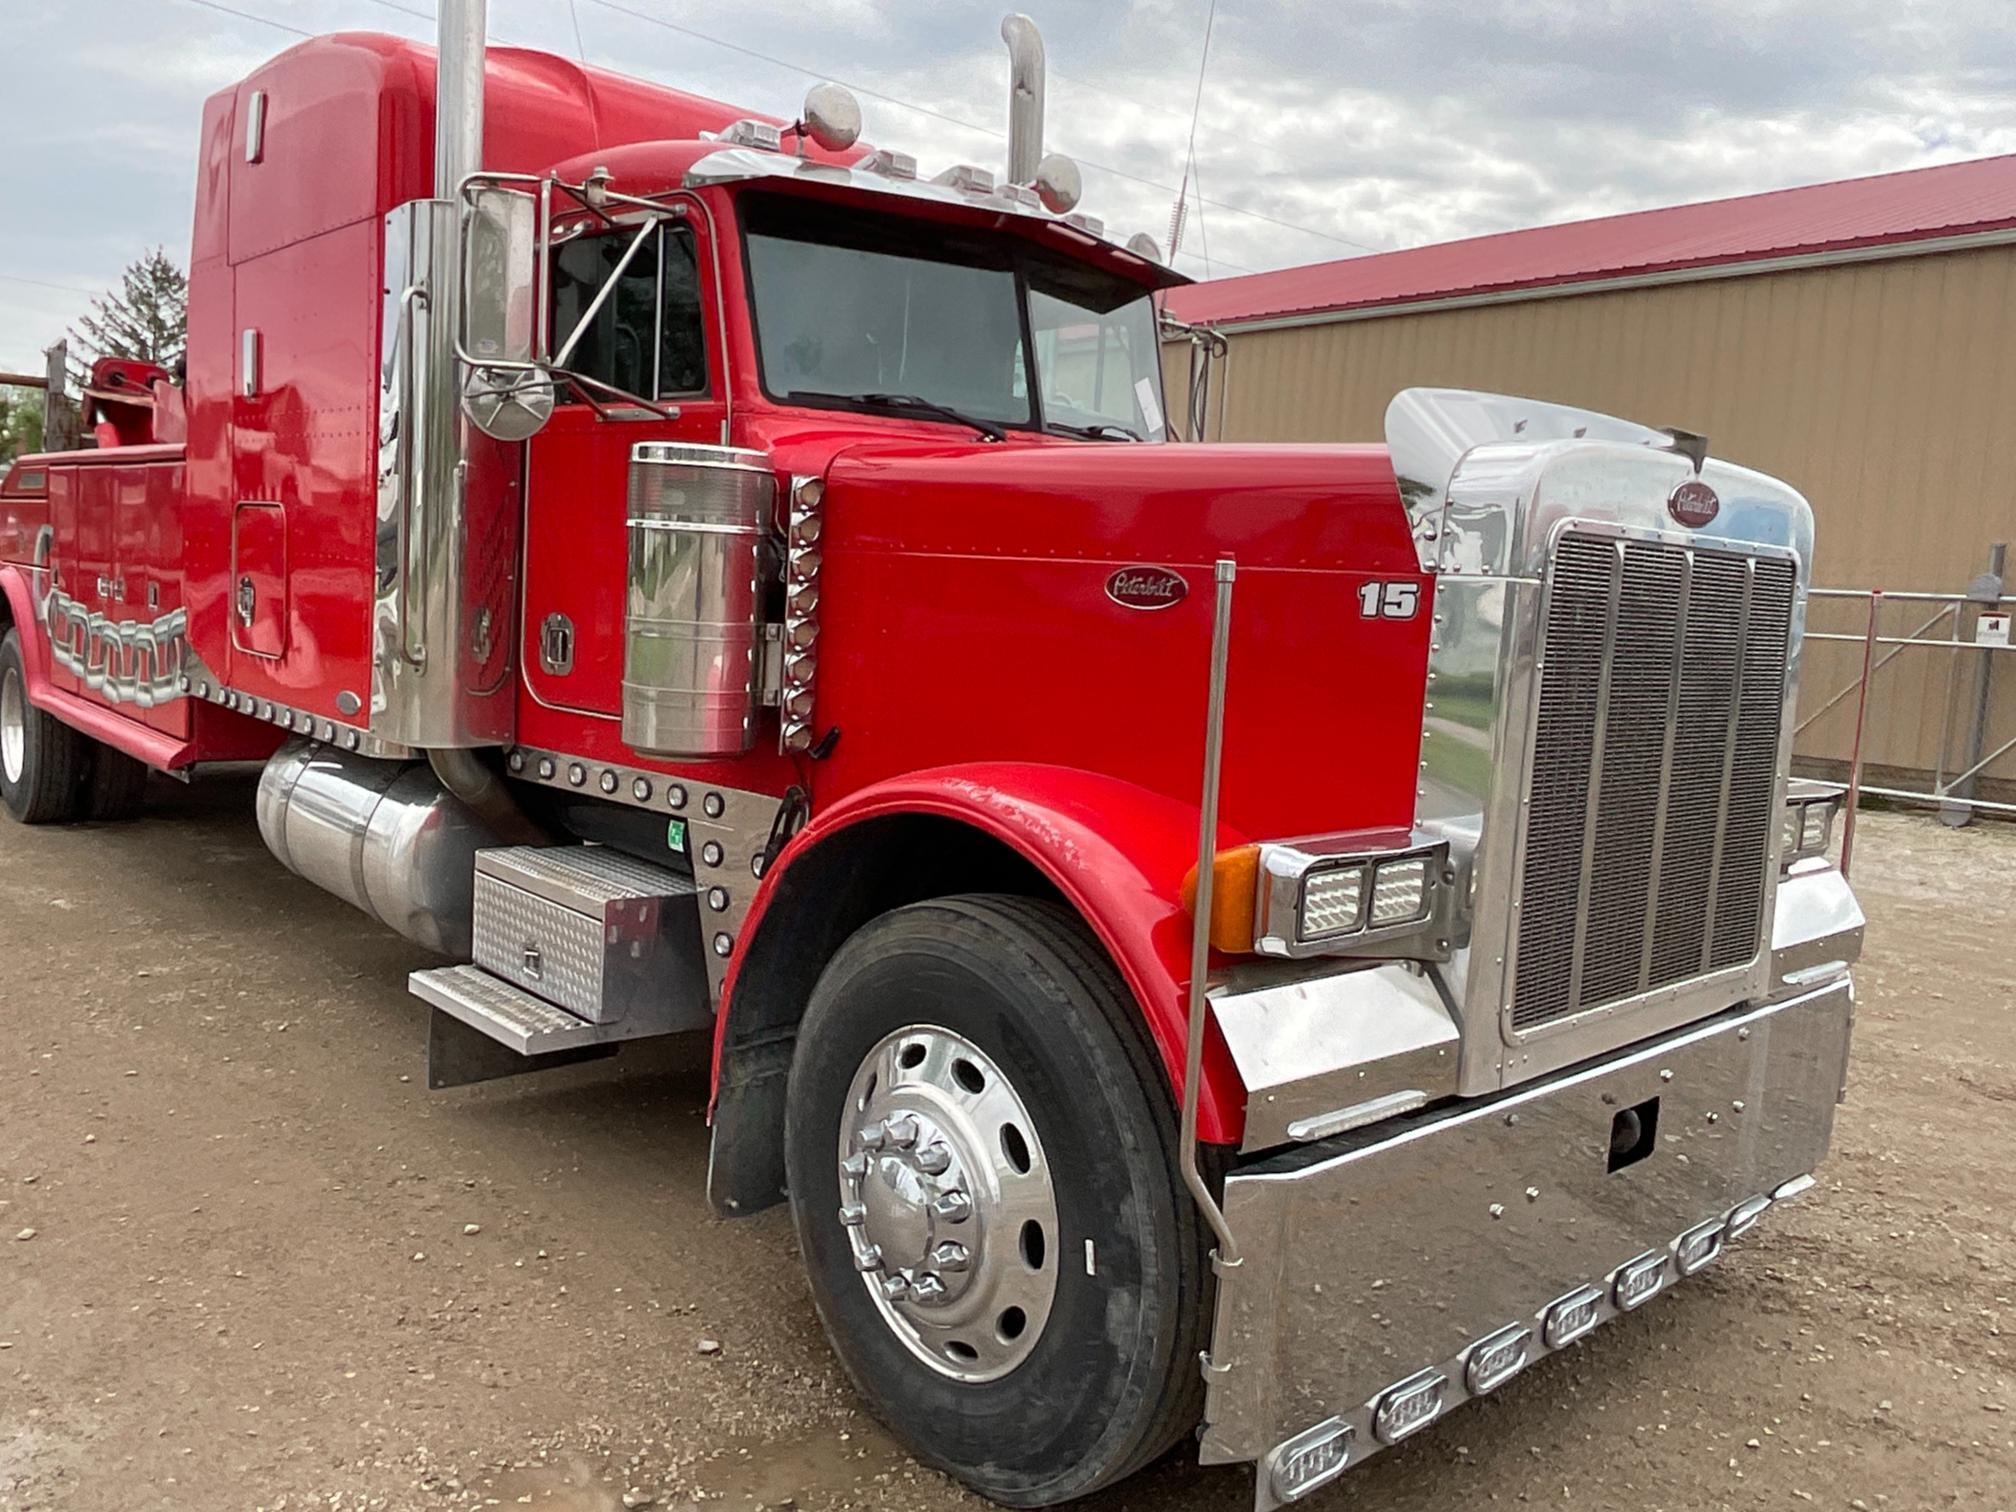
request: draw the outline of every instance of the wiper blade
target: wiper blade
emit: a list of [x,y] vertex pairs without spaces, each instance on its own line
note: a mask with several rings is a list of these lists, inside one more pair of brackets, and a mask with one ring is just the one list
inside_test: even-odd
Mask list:
[[1044,427],[1050,431],[1073,435],[1089,439],[1122,439],[1132,442],[1145,442],[1146,438],[1128,427],[1116,423],[1102,422],[1089,425],[1079,425],[1053,420]]
[[999,424],[916,395],[876,392],[851,394],[834,392],[794,390],[785,395],[787,401],[835,402],[877,407],[931,416],[969,427],[988,440],[997,442],[1006,440],[1006,430]]

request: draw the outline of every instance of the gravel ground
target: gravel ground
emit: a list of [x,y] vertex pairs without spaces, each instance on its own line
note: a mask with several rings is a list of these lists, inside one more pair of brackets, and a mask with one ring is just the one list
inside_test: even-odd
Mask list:
[[[187,790],[162,784],[151,817],[130,826],[35,831],[0,823],[0,1009],[8,1026],[0,1098],[0,1509],[538,1508],[599,1512],[624,1506],[978,1508],[974,1499],[906,1458],[857,1408],[817,1329],[782,1214],[724,1224],[704,1206],[706,1046],[684,1038],[535,1078],[433,1095],[424,1089],[424,1015],[403,980],[425,957],[280,869],[257,840],[249,781],[235,777]],[[2008,1170],[2016,1144],[2016,975],[2007,923],[2016,886],[2016,830],[1946,831],[1921,817],[1867,815],[1860,839],[1861,884],[1872,921],[1851,1090],[1817,1194],[1769,1222],[1718,1267],[1315,1498],[1316,1508],[1432,1512],[1497,1503],[1589,1508],[2016,1509],[2016,1238]],[[1198,1470],[1179,1456],[1090,1505],[1234,1512],[1251,1504],[1246,1472]]]

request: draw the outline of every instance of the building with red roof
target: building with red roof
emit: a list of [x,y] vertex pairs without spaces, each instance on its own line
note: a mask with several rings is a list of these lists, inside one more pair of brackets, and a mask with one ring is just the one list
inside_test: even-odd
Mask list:
[[[1816,585],[1960,594],[1989,564],[1994,543],[2016,539],[2016,156],[2004,156],[1530,229],[1200,283],[1168,292],[1167,314],[1223,337],[1202,419],[1206,439],[1379,440],[1391,395],[1411,385],[1450,386],[1526,395],[1706,434],[1714,454],[1786,478],[1807,494],[1817,514]],[[1925,602],[1896,601],[1883,612],[1883,633],[1948,642],[1937,649],[1906,648],[1876,676],[1867,726],[1879,776],[1917,788],[1971,765],[1974,656],[1949,644],[1971,638],[1978,609]],[[1838,769],[1852,742],[1861,645],[1867,601],[1816,596],[1809,628],[1845,638],[1807,642],[1797,749],[1813,767]],[[1982,752],[2016,741],[2016,664],[1999,656]],[[1985,767],[1986,796],[2016,797],[2016,748]],[[1196,363],[1186,342],[1167,348],[1173,410]]]

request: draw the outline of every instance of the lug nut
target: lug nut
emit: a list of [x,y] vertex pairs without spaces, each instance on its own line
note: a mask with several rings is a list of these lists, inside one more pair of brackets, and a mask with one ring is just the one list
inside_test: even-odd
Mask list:
[[926,1303],[942,1300],[947,1294],[946,1287],[938,1276],[928,1271],[917,1276],[912,1284],[912,1290],[915,1300]]
[[857,1141],[869,1150],[878,1150],[884,1148],[889,1142],[890,1132],[889,1125],[884,1121],[878,1121],[863,1127],[857,1131]]
[[888,1142],[897,1148],[906,1149],[916,1146],[919,1135],[919,1126],[914,1118],[906,1114],[900,1114],[888,1120],[884,1126]]
[[865,1178],[870,1168],[870,1158],[866,1152],[858,1152],[841,1162],[841,1171],[844,1178],[858,1181]]
[[935,1245],[930,1254],[931,1262],[942,1270],[956,1272],[966,1271],[971,1261],[966,1245],[954,1240],[945,1240]]
[[950,1152],[944,1144],[935,1142],[918,1150],[916,1154],[916,1164],[925,1174],[936,1175],[942,1174],[949,1169],[951,1161]]
[[879,1246],[869,1245],[863,1249],[855,1251],[854,1264],[858,1270],[865,1273],[879,1270],[883,1264],[883,1255]]
[[884,1299],[893,1302],[905,1300],[910,1295],[910,1283],[902,1274],[891,1274],[884,1276],[880,1285]]
[[941,1195],[933,1201],[932,1207],[935,1215],[949,1222],[961,1222],[970,1217],[972,1210],[971,1198],[962,1190],[955,1190]]
[[860,1203],[849,1203],[842,1206],[839,1211],[839,1220],[844,1226],[853,1227],[865,1224],[867,1213],[865,1205]]

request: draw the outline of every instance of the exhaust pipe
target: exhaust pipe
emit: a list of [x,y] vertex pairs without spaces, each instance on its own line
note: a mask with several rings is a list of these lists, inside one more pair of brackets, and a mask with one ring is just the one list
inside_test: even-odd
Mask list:
[[1000,32],[1010,54],[1008,181],[1018,185],[1034,184],[1043,155],[1045,100],[1045,49],[1039,29],[1027,15],[1012,12],[1003,19]]
[[484,86],[488,0],[439,0],[438,12],[434,191],[437,199],[454,200],[462,179],[481,168],[484,119]]

